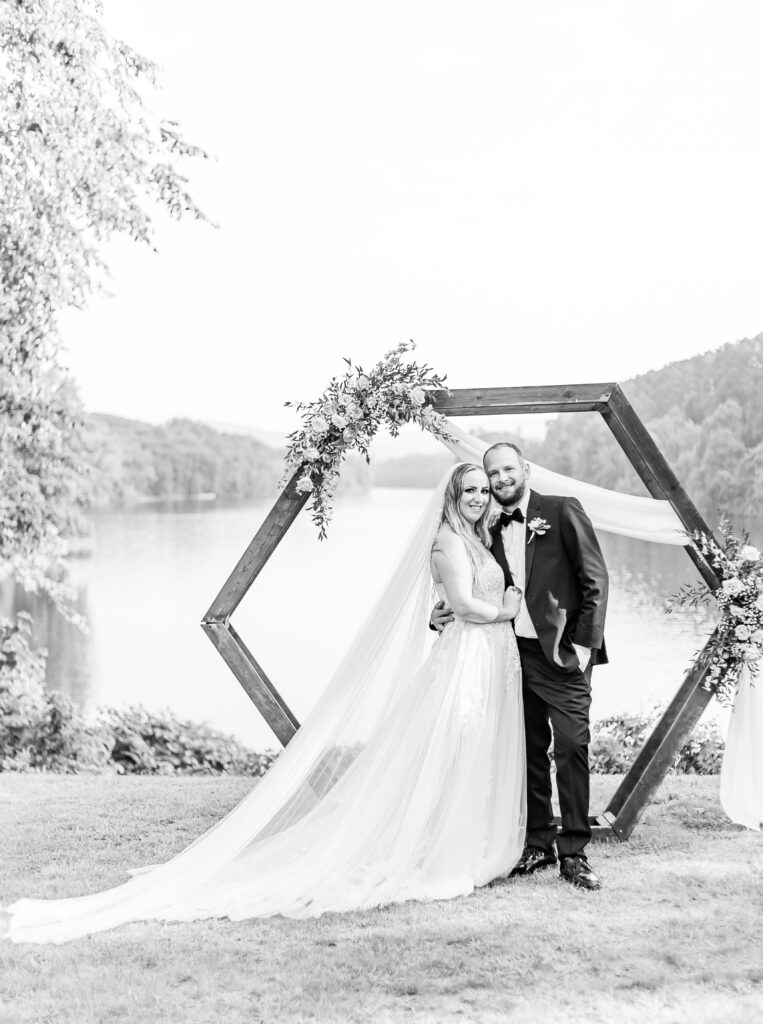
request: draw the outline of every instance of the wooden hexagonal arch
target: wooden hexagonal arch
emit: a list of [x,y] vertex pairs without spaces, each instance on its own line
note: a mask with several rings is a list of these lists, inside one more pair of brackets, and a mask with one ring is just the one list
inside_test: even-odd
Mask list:
[[[600,413],[651,495],[669,501],[689,535],[696,530],[712,534],[617,383],[500,388],[462,389],[434,393],[433,408],[446,415],[457,416],[593,411]],[[281,743],[286,745],[299,727],[299,722],[231,624],[229,619],[308,499],[296,490],[297,471],[291,478],[202,620],[202,627]],[[712,697],[703,686],[708,666],[702,658],[687,672],[677,692],[604,811],[591,817],[593,838],[628,840],[643,811]],[[695,546],[687,543],[685,550],[712,591],[720,585],[715,573]]]

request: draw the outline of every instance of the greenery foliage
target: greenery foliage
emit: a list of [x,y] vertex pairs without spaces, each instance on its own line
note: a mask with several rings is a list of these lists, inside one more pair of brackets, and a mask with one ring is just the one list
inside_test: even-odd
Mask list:
[[[589,761],[593,774],[620,774],[628,770],[651,732],[661,712],[657,707],[650,714],[632,715],[623,713],[607,717],[594,724],[592,728],[592,741],[589,748]],[[671,771],[681,774],[719,774],[723,756],[724,742],[717,722],[700,722],[677,756]]]
[[0,574],[11,574],[30,592],[44,592],[63,610],[70,592],[62,583],[65,572],[63,560],[67,549],[66,538],[78,535],[83,529],[82,513],[87,499],[87,477],[84,456],[81,412],[79,402],[70,380],[52,363],[22,371],[3,364],[3,358],[10,350],[0,322]]
[[[88,464],[81,406],[72,383],[59,363],[59,316],[64,309],[82,307],[107,271],[100,251],[107,240],[120,235],[151,244],[154,232],[147,208],[157,206],[174,217],[203,215],[185,189],[185,179],[176,167],[176,160],[205,154],[183,140],[173,123],[156,119],[144,103],[142,88],[155,85],[155,67],[125,44],[110,38],[102,25],[100,0],[18,0],[0,4],[0,265],[0,575],[13,575],[29,592],[44,591],[62,612],[70,614],[68,589],[63,585],[66,540],[82,531],[82,511],[89,497]],[[25,626],[1,625],[4,642],[24,645]],[[3,686],[15,686],[7,657],[0,662]]]
[[98,414],[89,417],[86,443],[92,468],[92,502],[98,506],[111,506],[147,497],[192,497],[202,493],[213,493],[220,499],[249,499],[274,495],[282,470],[283,454],[250,436],[222,433],[202,423],[184,419],[174,419],[162,425],[154,425],[115,416]]
[[430,367],[402,358],[416,346],[412,341],[400,344],[366,373],[345,357],[348,370],[342,378],[333,377],[319,398],[311,402],[284,403],[294,407],[301,417],[302,425],[288,436],[286,481],[296,469],[300,474],[296,484],[296,492],[311,495],[312,516],[321,539],[325,538],[341,464],[350,452],[357,452],[370,462],[369,447],[380,426],[385,425],[392,436],[397,436],[402,424],[413,423],[441,438],[448,438],[445,420],[429,403],[428,392],[444,389],[444,379],[436,375]]
[[[18,626],[0,622],[0,657],[10,664],[0,675],[0,771],[46,770],[56,772],[113,770],[121,774],[237,774],[261,777],[276,758],[275,752],[255,753],[235,739],[204,724],[185,721],[168,712],[150,712],[140,707],[101,710],[92,722],[87,722],[66,696],[43,691],[44,659],[29,652],[27,644],[29,622],[26,616]],[[648,715],[615,715],[594,724],[590,755],[591,770],[598,774],[615,774],[627,771],[658,717],[659,709]],[[724,744],[717,724],[701,723],[679,753],[673,771],[685,774],[716,774],[720,769]],[[356,748],[340,751],[331,772],[337,775],[337,765],[356,756]]]
[[27,0],[2,4],[0,45],[0,177],[3,193],[0,260],[2,302],[0,324],[10,345],[2,347],[2,365],[19,370],[55,354],[57,346],[57,318],[62,309],[84,305],[105,268],[100,251],[104,241],[118,234],[149,244],[154,234],[147,206],[156,204],[178,218],[185,214],[203,216],[185,188],[186,180],[171,161],[177,157],[205,155],[180,137],[175,124],[152,117],[140,89],[155,86],[155,66],[125,44],[110,37],[101,22],[102,7],[99,0]]
[[[650,372],[623,383],[624,392],[666,456],[670,465],[694,502],[708,518],[714,518],[719,506],[739,515],[757,514],[763,502],[763,353],[763,334]],[[599,415],[563,415],[550,423],[544,442],[527,446],[532,458],[548,468],[626,493],[646,493],[630,464]]]
[[704,688],[711,689],[722,703],[732,705],[743,671],[757,677],[763,648],[763,558],[759,549],[749,543],[749,537],[738,538],[732,534],[729,520],[722,515],[720,526],[722,540],[720,544],[700,531],[694,532],[694,542],[720,581],[720,586],[712,592],[701,582],[692,586],[684,585],[668,607],[669,612],[675,606],[695,606],[716,601],[721,614],[706,647],[696,655],[695,662],[708,668]]
[[[23,685],[9,673],[0,673],[0,771],[42,770],[67,773],[108,770],[123,774],[169,775],[174,774],[233,774],[259,776],[266,772],[276,755],[251,751],[234,738],[215,730],[205,723],[193,723],[180,719],[168,712],[149,712],[139,707],[100,710],[92,723],[86,721],[70,699],[59,693],[43,691],[40,678],[33,679],[28,673]],[[2,649],[18,646],[17,636],[6,627],[11,636]]]

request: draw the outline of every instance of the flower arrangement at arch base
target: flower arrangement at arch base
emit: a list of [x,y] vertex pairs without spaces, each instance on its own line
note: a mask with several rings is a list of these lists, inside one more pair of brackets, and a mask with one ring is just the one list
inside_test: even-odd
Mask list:
[[757,676],[763,649],[763,558],[759,549],[750,544],[748,536],[738,538],[732,535],[729,520],[723,515],[719,526],[724,541],[720,544],[702,532],[696,532],[691,536],[697,547],[720,580],[720,587],[713,593],[703,584],[683,587],[668,606],[668,611],[677,606],[708,604],[713,598],[717,603],[721,615],[705,649],[697,655],[697,660],[708,667],[704,687],[713,691],[722,704],[733,703],[742,670],[747,669],[751,676]]
[[296,469],[300,473],[295,486],[299,494],[312,494],[311,509],[321,539],[325,538],[341,463],[350,451],[357,451],[370,463],[369,447],[380,426],[385,425],[392,436],[397,436],[402,425],[413,422],[441,439],[450,440],[446,419],[431,406],[431,392],[444,390],[444,378],[435,374],[430,367],[405,360],[403,356],[415,348],[413,341],[402,343],[388,353],[368,373],[345,357],[348,369],[344,376],[333,378],[320,397],[311,403],[284,403],[300,412],[303,425],[288,436],[285,483]]

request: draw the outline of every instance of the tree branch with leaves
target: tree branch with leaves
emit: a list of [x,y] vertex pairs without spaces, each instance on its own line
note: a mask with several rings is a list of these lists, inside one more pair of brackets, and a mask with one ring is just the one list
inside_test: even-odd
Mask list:
[[12,575],[28,589],[47,593],[61,610],[67,610],[64,562],[66,538],[77,534],[88,495],[87,457],[81,405],[73,383],[60,363],[59,316],[64,309],[84,307],[94,291],[102,287],[108,271],[102,249],[111,238],[124,237],[153,246],[154,228],[150,213],[161,208],[174,217],[206,218],[189,193],[183,167],[188,158],[207,157],[203,150],[185,141],[174,122],[161,119],[147,105],[156,84],[156,66],[106,31],[99,0],[0,0],[0,575]]

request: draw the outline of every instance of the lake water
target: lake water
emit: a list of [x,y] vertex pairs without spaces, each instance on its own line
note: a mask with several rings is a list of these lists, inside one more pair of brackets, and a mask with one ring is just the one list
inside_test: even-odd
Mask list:
[[[48,686],[69,693],[88,713],[100,705],[142,704],[155,709],[167,707],[189,719],[207,720],[259,749],[278,745],[198,623],[272,504],[267,501],[225,507],[213,502],[168,503],[97,515],[93,520],[92,555],[71,560],[71,580],[77,589],[79,608],[90,624],[85,636],[39,602],[19,592],[7,581],[0,585],[0,612],[7,615],[26,607],[36,616],[36,640],[49,649]],[[378,489],[369,493],[344,495],[339,501],[327,542],[319,542],[309,514],[299,516],[232,619],[235,626],[300,720],[308,712],[367,611],[428,497],[427,491]],[[702,616],[671,617],[663,613],[664,600],[684,583],[697,578],[685,551],[603,534],[600,538],[610,570],[612,586],[607,634],[611,664],[594,671],[593,720],[617,711],[643,711],[671,699],[694,652],[703,644],[710,625]]]

